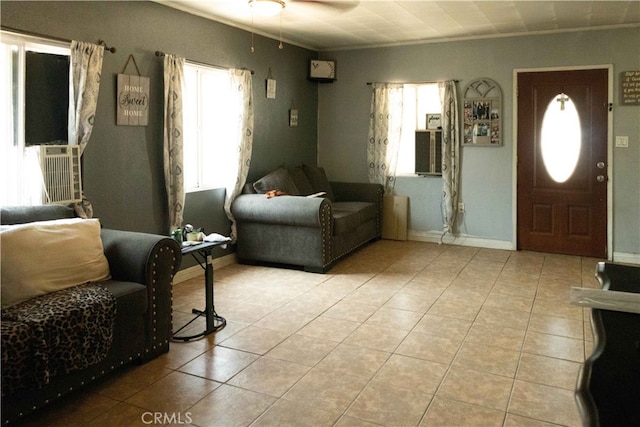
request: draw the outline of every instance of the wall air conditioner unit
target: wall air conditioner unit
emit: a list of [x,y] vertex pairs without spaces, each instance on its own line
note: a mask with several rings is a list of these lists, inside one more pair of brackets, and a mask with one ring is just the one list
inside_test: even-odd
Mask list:
[[43,178],[43,204],[64,204],[80,202],[82,198],[80,155],[79,146],[75,145],[41,145],[39,148],[39,160]]

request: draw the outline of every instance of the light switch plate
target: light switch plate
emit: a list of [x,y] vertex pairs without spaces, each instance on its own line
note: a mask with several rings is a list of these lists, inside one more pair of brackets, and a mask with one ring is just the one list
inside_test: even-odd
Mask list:
[[628,144],[629,140],[628,136],[616,136],[615,141],[615,146],[618,147],[628,147]]

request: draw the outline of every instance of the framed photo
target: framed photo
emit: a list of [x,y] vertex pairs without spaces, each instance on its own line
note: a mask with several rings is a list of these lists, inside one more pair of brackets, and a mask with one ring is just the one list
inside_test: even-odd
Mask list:
[[426,129],[440,129],[441,127],[441,114],[427,114],[426,117]]
[[502,93],[500,88],[496,82],[490,79],[482,78],[470,82],[463,93],[464,100],[462,109],[463,129],[463,133],[462,146],[476,146],[497,147],[502,146],[502,132],[501,111]]

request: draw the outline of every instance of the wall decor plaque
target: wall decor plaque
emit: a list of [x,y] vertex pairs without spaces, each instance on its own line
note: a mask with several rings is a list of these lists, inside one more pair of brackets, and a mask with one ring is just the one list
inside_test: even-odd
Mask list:
[[[134,56],[130,55],[126,63],[122,74],[117,74],[117,102],[116,125],[143,126],[148,126],[149,89],[150,82],[148,77],[141,77]],[[128,75],[124,73],[129,62],[132,58],[138,75]]]
[[636,71],[624,71],[620,73],[620,106],[635,106],[640,105],[640,70]]

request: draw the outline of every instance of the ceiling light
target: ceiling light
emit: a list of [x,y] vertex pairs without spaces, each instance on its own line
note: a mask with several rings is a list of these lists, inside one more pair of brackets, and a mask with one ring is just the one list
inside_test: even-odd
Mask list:
[[257,13],[264,16],[273,16],[279,13],[283,9],[285,8],[285,2],[282,0],[249,0],[249,4],[253,9]]

